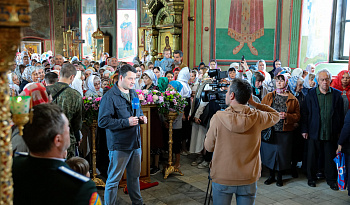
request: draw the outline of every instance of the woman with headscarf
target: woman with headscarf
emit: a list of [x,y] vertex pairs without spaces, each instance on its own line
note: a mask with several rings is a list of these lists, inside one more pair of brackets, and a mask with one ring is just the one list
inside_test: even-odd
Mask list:
[[300,68],[295,68],[292,72],[291,76],[294,77],[292,76],[302,77],[303,73],[303,70]]
[[315,65],[313,64],[309,64],[307,65],[305,70],[310,74],[314,74],[315,72]]
[[[305,141],[301,134],[301,129],[300,122],[294,124],[295,129],[293,132],[293,136],[294,136],[293,140],[292,157],[291,170],[291,174],[293,178],[297,178],[298,176],[297,168],[297,164],[299,161],[303,161],[303,167],[306,167],[306,150],[304,149],[304,145]],[[300,109],[300,113],[302,113],[303,107],[304,105],[305,97],[302,91],[304,80],[302,77],[298,76],[292,76],[288,81],[288,86],[289,90],[297,99],[299,103]]]
[[19,82],[16,74],[14,73],[8,73],[8,78],[10,90],[10,94],[11,98],[13,96],[17,96],[19,93]]
[[263,83],[264,83],[269,92],[272,92],[274,89],[274,87],[271,76],[266,70],[266,62],[262,59],[258,61],[256,65],[258,69],[258,70],[263,71],[265,75],[265,79]]
[[292,146],[289,145],[292,144],[293,138],[294,123],[298,122],[300,118],[300,110],[298,100],[287,90],[288,84],[288,78],[283,75],[277,75],[276,78],[276,90],[266,95],[260,103],[270,106],[279,112],[280,117],[280,121],[273,126],[272,139],[269,143],[262,141],[261,144],[261,154],[262,162],[270,171],[270,175],[264,184],[269,185],[274,182],[276,182],[275,175],[275,170],[278,173],[276,186],[283,186],[282,175],[282,171],[292,168],[291,167]]
[[[31,107],[41,104],[46,103],[50,103],[51,99],[48,94],[43,84],[39,83],[28,83],[23,90],[19,95],[20,96],[31,96]],[[11,138],[12,148],[13,152],[25,152],[29,153],[29,150],[24,141],[21,135],[19,135],[19,131],[17,126],[13,126],[12,129],[12,134]]]
[[153,71],[149,69],[147,71],[146,69],[142,75],[142,78],[144,82],[145,86],[142,87],[142,90],[146,89],[147,90],[158,90],[158,87],[156,85],[156,77]]
[[265,79],[265,77],[262,72],[261,72],[258,71],[253,73],[250,84],[251,84],[252,88],[252,94],[257,97],[258,97],[260,101],[263,99],[268,92],[268,91],[266,87],[263,83]]
[[19,92],[21,93],[26,85],[29,83],[35,82],[39,82],[39,76],[37,71],[37,67],[31,66],[28,67],[27,66],[22,74],[22,79],[23,79],[20,85],[20,89]]
[[275,70],[277,69],[280,68],[281,68],[281,61],[278,59],[276,59],[273,63],[273,71],[272,69],[269,73],[272,79],[276,76],[278,75],[276,74],[280,72]]
[[87,84],[88,88],[87,92],[85,94],[86,97],[102,97],[103,91],[101,91],[101,81],[99,77],[95,75],[91,75],[87,80]]
[[304,95],[305,96],[307,95],[309,90],[316,86],[316,82],[314,81],[315,77],[315,74],[313,74],[309,73],[309,75],[308,73],[304,80],[302,92]]
[[189,152],[186,146],[187,142],[185,141],[190,141],[191,133],[191,125],[189,120],[188,119],[189,114],[191,107],[191,98],[192,90],[188,83],[190,79],[190,71],[188,67],[185,67],[181,69],[177,78],[177,81],[181,83],[183,87],[179,93],[182,97],[186,99],[187,103],[188,103],[184,110],[183,117],[183,123],[182,128],[183,132],[182,147],[182,154],[186,156],[187,154],[188,156]]
[[76,74],[74,79],[71,85],[69,86],[72,88],[76,90],[80,93],[82,97],[84,96],[83,91],[82,85],[83,87],[83,82],[81,78],[82,73],[81,71],[77,71],[77,74]]
[[350,107],[350,75],[349,71],[345,70],[344,70],[340,72],[339,72],[335,79],[332,81],[331,86],[332,87],[342,92],[342,96],[344,104],[344,117]]
[[158,88],[160,92],[165,92],[168,87],[169,82],[168,79],[169,78],[164,77],[160,77],[158,80]]

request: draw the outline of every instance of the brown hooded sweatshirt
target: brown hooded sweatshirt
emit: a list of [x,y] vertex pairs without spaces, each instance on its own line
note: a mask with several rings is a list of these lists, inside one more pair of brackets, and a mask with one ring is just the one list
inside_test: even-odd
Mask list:
[[272,108],[266,105],[258,104],[255,110],[245,105],[237,105],[228,107],[225,111],[218,111],[212,118],[210,122],[210,127],[207,133],[205,141],[205,149],[211,152],[214,152],[212,161],[210,164],[210,174],[213,182],[225,185],[234,186],[251,184],[255,182],[260,178],[261,166],[260,150],[261,140],[261,131],[276,124],[280,119],[278,112]]

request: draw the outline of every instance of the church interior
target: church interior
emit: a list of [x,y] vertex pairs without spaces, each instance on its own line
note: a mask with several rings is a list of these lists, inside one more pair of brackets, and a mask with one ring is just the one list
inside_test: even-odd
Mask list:
[[[23,79],[30,83],[43,83],[43,87],[50,86],[46,77],[47,72],[56,73],[58,77],[65,64],[73,64],[82,77],[78,91],[82,96],[81,138],[72,154],[88,160],[90,177],[97,187],[97,192],[103,204],[109,163],[106,135],[110,133],[100,126],[98,108],[90,113],[85,102],[89,98],[103,100],[104,87],[111,89],[119,78],[120,67],[127,64],[133,66],[142,73],[136,79],[141,87],[135,89],[141,102],[141,108],[149,123],[140,125],[141,146],[142,150],[140,182],[143,204],[187,204],[213,204],[209,162],[205,159],[207,151],[203,147],[206,130],[199,117],[189,121],[191,114],[184,115],[182,123],[182,141],[177,144],[178,129],[169,114],[162,116],[167,119],[164,126],[156,94],[149,102],[147,91],[143,94],[144,89],[152,90],[145,82],[151,78],[155,87],[161,89],[158,79],[167,78],[166,88],[185,66],[195,77],[187,83],[192,90],[184,109],[194,113],[192,105],[205,89],[200,78],[209,77],[206,68],[225,71],[227,80],[219,83],[229,82],[240,73],[247,79],[249,75],[237,68],[244,64],[248,69],[260,70],[260,63],[264,62],[263,76],[266,81],[268,73],[274,73],[275,77],[285,74],[292,78],[294,70],[304,79],[309,89],[318,85],[312,86],[311,74],[316,80],[318,71],[328,70],[335,82],[340,73],[348,76],[348,86],[341,91],[343,96],[350,96],[349,54],[350,48],[350,3],[344,0],[138,0],[0,0],[0,82],[0,117],[0,181],[0,204],[13,204],[13,196],[12,159],[23,152],[12,143],[14,134],[22,136],[24,127],[32,118],[31,110],[23,108],[25,113],[17,111],[14,103],[19,103],[18,98],[27,88],[21,85]],[[263,164],[260,178],[257,182],[255,204],[295,205],[302,204],[350,204],[350,198],[346,189],[338,191],[328,185],[323,172],[327,165],[320,163],[321,168],[316,187],[311,186],[304,165],[305,156],[301,156],[295,167],[296,173],[288,169],[282,171],[283,181],[282,186],[265,183],[269,176],[269,169]],[[118,204],[133,204],[126,190],[127,177],[125,172],[118,188]],[[90,81],[96,87],[95,75],[100,77],[98,88],[90,97]],[[306,139],[297,152],[306,154]],[[32,67],[29,78],[24,78],[27,69]],[[37,71],[39,76],[35,82],[32,73]],[[26,103],[35,104],[33,95]],[[231,204],[239,204],[233,196]],[[160,142],[156,133],[163,133]],[[235,77],[230,76],[233,67]],[[182,153],[176,152],[179,145]],[[48,93],[49,99],[56,98]],[[304,140],[299,132],[299,140]],[[41,77],[39,69],[44,70]]]

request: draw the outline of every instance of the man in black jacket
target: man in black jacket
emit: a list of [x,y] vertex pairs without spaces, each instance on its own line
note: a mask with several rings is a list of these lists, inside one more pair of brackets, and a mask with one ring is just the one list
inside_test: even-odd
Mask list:
[[29,155],[15,157],[13,161],[12,172],[14,184],[14,204],[41,205],[82,205],[93,204],[100,205],[102,204],[98,195],[95,183],[88,178],[73,171],[69,167],[64,161],[67,153],[67,149],[70,145],[69,121],[59,106],[51,104],[41,104],[33,107],[33,114],[32,121],[25,125],[23,138],[30,151]]
[[330,87],[331,79],[331,73],[326,69],[322,69],[317,73],[316,78],[318,83],[318,87],[311,89],[305,99],[305,109],[303,109],[303,114],[301,126],[301,131],[304,138],[308,140],[307,174],[308,184],[311,188],[316,186],[316,176],[318,156],[324,156],[324,163],[326,180],[331,189],[338,190],[337,180],[337,171],[333,159],[336,155],[337,145],[337,141],[344,122],[344,117],[343,100],[340,91]]
[[98,123],[99,127],[106,129],[107,145],[109,152],[109,156],[110,162],[108,170],[108,176],[105,189],[105,194],[104,196],[106,205],[112,205],[117,204],[117,194],[119,182],[121,179],[125,169],[127,170],[127,184],[130,198],[133,204],[143,204],[139,183],[139,179],[141,168],[141,147],[140,124],[148,122],[141,109],[136,109],[136,115],[134,116],[131,102],[133,98],[138,98],[137,93],[132,89],[135,83],[136,75],[136,69],[128,64],[122,66],[119,70],[119,77],[118,81],[103,97],[100,104]]

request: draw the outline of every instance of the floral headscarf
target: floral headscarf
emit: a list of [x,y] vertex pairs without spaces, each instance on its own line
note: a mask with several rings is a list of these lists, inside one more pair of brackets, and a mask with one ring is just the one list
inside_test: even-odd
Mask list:
[[163,92],[166,91],[169,81],[168,83],[168,78],[166,77],[160,77],[158,80],[158,85],[159,91]]
[[16,66],[14,73],[16,74],[20,82],[22,81],[22,75],[20,71],[19,66]]
[[29,82],[33,82],[32,75],[33,72],[37,70],[38,69],[34,66],[28,66],[30,67],[26,67],[22,74],[22,78],[25,80]]
[[32,102],[32,106],[34,106],[45,103],[50,103],[49,98],[44,85],[40,83],[28,83],[20,94],[20,96],[31,96]]
[[290,78],[288,82],[289,89],[292,93],[295,96],[299,96],[299,91],[297,94],[296,89],[296,88],[298,80],[304,80],[300,77],[298,76],[294,76]]

